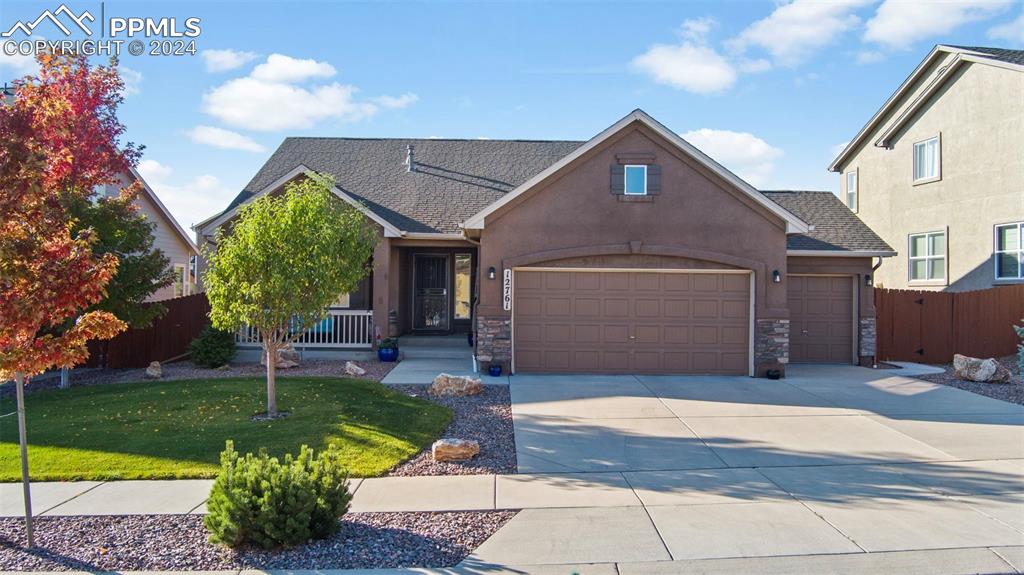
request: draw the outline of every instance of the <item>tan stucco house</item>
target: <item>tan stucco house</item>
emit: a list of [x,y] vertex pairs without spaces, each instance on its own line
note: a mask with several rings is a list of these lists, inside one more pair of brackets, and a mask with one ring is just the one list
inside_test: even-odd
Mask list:
[[[373,256],[373,272],[357,292],[340,297],[323,323],[304,337],[302,347],[370,347],[377,336],[475,332],[475,352],[482,364],[499,363],[514,372],[697,373],[765,375],[791,362],[872,363],[874,354],[873,260],[895,252],[829,192],[759,191],[642,111],[636,110],[587,141],[287,138],[228,208],[196,226],[198,241],[212,246],[217,228],[230,222],[246,203],[314,170],[334,176],[336,196],[358,206],[379,229],[381,240]],[[240,344],[252,344],[251,334],[241,333]]]
[[198,291],[196,278],[199,253],[195,244],[185,230],[176,220],[146,181],[134,168],[129,173],[121,176],[121,181],[118,185],[105,187],[104,193],[113,196],[119,194],[121,189],[136,181],[141,183],[142,189],[135,202],[142,214],[153,224],[154,248],[161,250],[170,261],[169,266],[174,272],[174,280],[170,285],[163,287],[151,294],[147,301],[160,301],[192,294]]
[[1024,109],[1024,50],[939,45],[934,48],[828,167],[841,175],[841,197],[854,212],[899,253],[885,261],[876,273],[876,284],[880,287],[961,291],[981,289],[1024,281]]

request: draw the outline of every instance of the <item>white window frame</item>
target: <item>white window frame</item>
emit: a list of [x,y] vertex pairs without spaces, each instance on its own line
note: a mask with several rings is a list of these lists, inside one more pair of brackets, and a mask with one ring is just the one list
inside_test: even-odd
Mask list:
[[[628,164],[624,166],[624,172],[623,189],[624,195],[641,196],[647,195],[648,191],[648,166],[644,164]],[[630,192],[628,185],[628,175],[631,168],[639,168],[643,170],[643,192]]]
[[173,292],[174,297],[182,297],[190,295],[189,266],[185,264],[174,264],[173,267],[177,280],[181,282],[181,294],[177,293],[177,287],[176,283],[172,283]]
[[[845,180],[846,195],[846,204],[849,209],[855,213],[859,211],[859,170],[855,169],[845,173],[846,181]],[[854,183],[854,187],[852,191],[853,199],[851,203],[850,176],[853,176]]]
[[[913,233],[908,235],[908,248],[907,252],[908,262],[908,283],[912,285],[948,285],[949,277],[949,236],[948,229],[925,232]],[[927,262],[942,259],[943,278],[939,279],[933,279],[927,278],[915,279],[913,276],[913,265],[915,261],[925,261]],[[944,244],[944,255],[938,255],[930,254],[932,243],[929,238],[939,234],[943,234]],[[912,247],[914,238],[925,236],[925,243],[926,255],[913,256]],[[931,266],[926,262],[926,273]]]
[[[924,184],[941,180],[942,174],[942,150],[941,133],[934,136],[915,142],[912,146],[912,181],[914,185]],[[936,143],[936,163],[936,171],[935,175],[921,177],[917,178],[917,155],[916,151],[919,146],[925,145],[934,140]]]
[[[993,272],[995,281],[1000,282],[1014,282],[1024,280],[1024,235],[1024,221],[996,224],[993,229]],[[1004,277],[999,275],[998,263],[999,254],[1016,253],[1020,263],[1018,266],[1018,275],[1015,277]],[[1016,225],[1018,232],[1018,247],[1014,250],[998,250],[999,232],[1000,228],[1014,227]]]

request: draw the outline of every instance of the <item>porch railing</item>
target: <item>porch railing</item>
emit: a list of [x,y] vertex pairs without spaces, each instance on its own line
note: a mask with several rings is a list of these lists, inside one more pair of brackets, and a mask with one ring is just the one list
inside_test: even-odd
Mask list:
[[[315,349],[334,348],[371,348],[373,343],[373,323],[371,310],[329,309],[326,317],[298,338],[293,345],[297,348]],[[263,344],[257,329],[245,326],[236,333],[236,343],[243,347],[255,347]]]

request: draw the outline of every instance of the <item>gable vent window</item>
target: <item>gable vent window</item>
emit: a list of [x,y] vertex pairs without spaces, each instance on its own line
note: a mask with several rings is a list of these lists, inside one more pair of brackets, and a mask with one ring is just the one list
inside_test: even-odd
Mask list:
[[624,171],[624,193],[627,195],[647,195],[647,165],[626,165]]
[[941,161],[940,138],[938,136],[919,142],[915,143],[913,147],[913,177],[914,183],[924,183],[937,180],[941,177]]

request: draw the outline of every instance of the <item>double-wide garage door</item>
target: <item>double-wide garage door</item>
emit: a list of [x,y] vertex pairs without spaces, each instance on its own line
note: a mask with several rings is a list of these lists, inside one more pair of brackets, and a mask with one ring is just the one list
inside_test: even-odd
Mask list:
[[747,374],[749,369],[751,274],[717,271],[709,272],[548,270],[517,269],[514,274],[513,329],[514,368],[518,372]]

